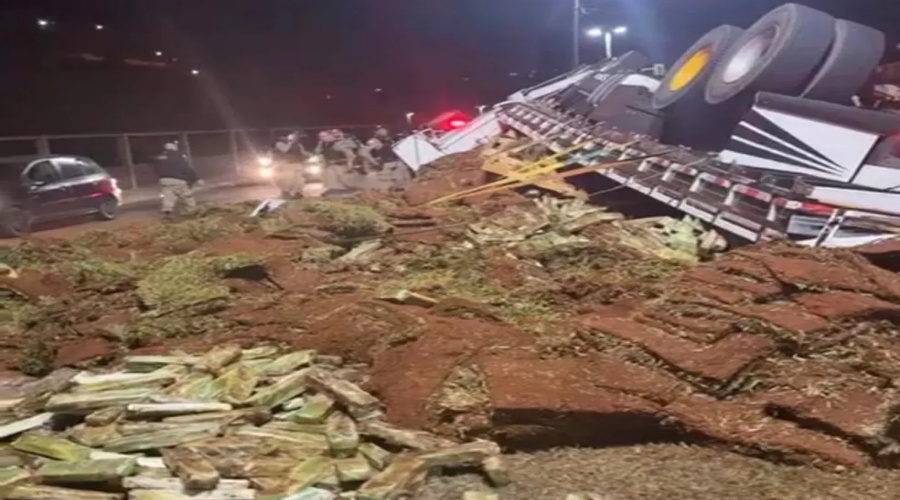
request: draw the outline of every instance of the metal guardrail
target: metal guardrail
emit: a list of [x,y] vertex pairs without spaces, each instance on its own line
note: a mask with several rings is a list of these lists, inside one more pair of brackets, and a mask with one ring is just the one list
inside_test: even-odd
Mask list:
[[123,188],[130,189],[156,184],[156,179],[149,161],[151,157],[160,153],[165,142],[177,139],[194,167],[203,178],[247,174],[247,167],[253,163],[258,150],[272,144],[279,133],[302,131],[312,135],[308,145],[315,145],[314,133],[323,130],[338,128],[356,134],[362,138],[368,136],[377,125],[347,125],[307,127],[278,127],[259,129],[223,129],[147,132],[37,135],[0,137],[0,158],[58,154],[70,154],[91,157],[122,181]]

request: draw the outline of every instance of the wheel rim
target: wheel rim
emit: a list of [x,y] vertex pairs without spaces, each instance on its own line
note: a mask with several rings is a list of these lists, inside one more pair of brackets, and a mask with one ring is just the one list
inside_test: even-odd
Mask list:
[[707,66],[712,56],[712,52],[710,47],[703,47],[691,55],[676,71],[668,86],[671,91],[678,91],[686,87],[698,77]]
[[773,27],[755,36],[742,45],[738,51],[729,59],[722,74],[722,79],[725,83],[732,84],[746,77],[756,66],[758,61],[765,56],[772,44],[778,32],[777,28]]
[[103,216],[110,216],[114,215],[116,210],[117,204],[113,201],[106,201],[100,205],[100,210]]

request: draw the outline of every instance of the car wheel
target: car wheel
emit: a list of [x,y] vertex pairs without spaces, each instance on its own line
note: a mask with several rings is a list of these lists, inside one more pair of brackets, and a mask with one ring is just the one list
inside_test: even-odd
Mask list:
[[119,203],[117,199],[113,197],[107,197],[101,202],[97,209],[97,215],[102,220],[112,220],[116,218],[118,214]]
[[835,37],[835,19],[826,13],[801,5],[791,3],[772,10],[744,32],[713,70],[705,90],[705,100],[711,104],[720,104],[746,92],[769,92],[788,95],[799,95],[825,58]]
[[30,233],[32,228],[33,220],[32,214],[28,210],[18,207],[10,207],[3,212],[0,222],[0,228],[5,236],[12,237],[19,237],[24,236]]
[[721,25],[708,32],[686,51],[673,65],[652,97],[652,103],[655,109],[665,109],[679,102],[702,100],[706,81],[716,65],[745,31],[740,28],[728,25]]
[[878,65],[886,49],[886,38],[883,32],[870,27],[839,18],[835,24],[835,39],[824,62],[821,67],[802,93],[800,97],[844,104],[849,104],[855,93],[862,87]]

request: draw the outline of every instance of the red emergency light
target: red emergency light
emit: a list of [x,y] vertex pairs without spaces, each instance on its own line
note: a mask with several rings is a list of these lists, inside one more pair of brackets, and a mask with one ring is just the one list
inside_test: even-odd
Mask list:
[[457,110],[447,112],[443,113],[434,119],[428,122],[425,126],[432,129],[447,132],[456,130],[465,127],[472,120],[469,116]]

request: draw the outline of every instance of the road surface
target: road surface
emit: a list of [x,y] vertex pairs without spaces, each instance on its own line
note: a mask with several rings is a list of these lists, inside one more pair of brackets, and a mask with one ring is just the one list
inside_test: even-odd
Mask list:
[[[153,197],[127,203],[120,207],[120,215],[114,221],[98,221],[90,217],[67,220],[38,225],[34,230],[32,236],[40,238],[67,238],[88,230],[114,230],[120,228],[144,225],[155,223],[160,218],[160,199]],[[200,204],[207,204],[232,203],[259,200],[278,196],[278,190],[270,186],[261,185],[237,186],[206,189],[198,191],[196,196]],[[0,246],[15,243],[19,239],[0,239]]]

